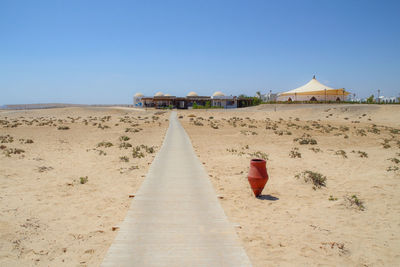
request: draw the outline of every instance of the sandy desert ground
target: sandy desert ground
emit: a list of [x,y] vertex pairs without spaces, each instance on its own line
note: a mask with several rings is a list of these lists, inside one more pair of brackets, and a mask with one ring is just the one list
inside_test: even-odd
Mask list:
[[138,189],[146,174],[149,165],[160,147],[168,125],[169,113],[157,111],[146,112],[123,108],[64,108],[24,111],[0,111],[0,266],[98,266],[117,233],[111,229],[123,220],[131,201],[130,195]]
[[[237,232],[254,266],[395,266],[400,264],[400,170],[400,106],[354,105],[262,105],[256,107],[232,110],[189,110],[179,111],[180,120],[188,133],[198,156],[205,166],[227,216],[236,226]],[[62,108],[26,111],[0,111],[0,266],[99,266],[116,233],[112,228],[124,218],[131,201],[128,195],[135,192],[142,182],[150,164],[161,144],[168,125],[168,114],[157,110],[141,111],[124,108]],[[260,198],[254,198],[247,181],[249,160],[255,157],[266,157],[270,179]],[[312,170],[317,185],[294,176]]]
[[[400,106],[334,105],[262,105],[246,109],[209,111],[189,110],[179,112],[182,123],[191,138],[194,147],[204,165],[217,192],[222,197],[221,202],[229,219],[237,225],[237,232],[254,266],[400,266],[400,170]],[[253,196],[247,180],[250,158],[267,157],[267,167],[270,178],[259,200]],[[306,171],[314,172],[316,184],[306,182],[301,174]],[[326,177],[325,187],[321,178],[318,174]]]

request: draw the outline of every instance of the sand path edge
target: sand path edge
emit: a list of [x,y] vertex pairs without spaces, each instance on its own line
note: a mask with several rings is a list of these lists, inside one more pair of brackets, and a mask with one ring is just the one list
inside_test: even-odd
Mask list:
[[212,185],[205,170],[195,154],[190,140],[177,118],[176,112],[172,112],[170,118],[170,124],[162,146],[151,165],[146,178],[137,193],[113,243],[110,247],[101,266],[251,266],[250,261],[239,241],[233,227],[229,222],[218,200]]

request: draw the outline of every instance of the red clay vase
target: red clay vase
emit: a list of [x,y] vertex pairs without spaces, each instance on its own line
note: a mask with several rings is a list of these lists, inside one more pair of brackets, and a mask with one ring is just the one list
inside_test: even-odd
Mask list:
[[268,176],[266,166],[266,161],[262,159],[252,159],[250,163],[250,167],[248,175],[248,180],[251,187],[253,191],[255,196],[258,197],[261,193],[264,188],[264,187],[268,180]]

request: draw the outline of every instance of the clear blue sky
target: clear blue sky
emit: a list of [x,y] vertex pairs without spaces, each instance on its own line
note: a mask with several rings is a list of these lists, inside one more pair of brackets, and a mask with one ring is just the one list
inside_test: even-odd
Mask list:
[[295,88],[309,81],[315,73],[320,81],[332,87],[343,87],[359,96],[368,96],[379,88],[384,96],[399,96],[400,90],[400,1],[341,1],[337,0],[247,1],[190,0],[174,1],[116,1],[58,0],[42,1],[0,0],[0,104],[61,102],[68,103],[131,103],[133,94],[140,91],[146,95],[152,95],[158,91],[175,95],[184,95],[193,90],[202,95],[208,95],[217,90],[234,95],[244,93],[252,96],[257,90],[280,92]]

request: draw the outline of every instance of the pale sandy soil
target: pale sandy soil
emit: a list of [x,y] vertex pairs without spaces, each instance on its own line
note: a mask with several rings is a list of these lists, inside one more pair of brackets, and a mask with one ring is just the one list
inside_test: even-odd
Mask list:
[[[274,105],[264,105],[245,109],[204,111],[200,110],[179,111],[180,119],[191,139],[196,152],[209,174],[218,195],[222,196],[221,202],[230,221],[237,224],[237,232],[254,266],[400,266],[400,260],[400,151],[400,106],[336,105],[276,105],[277,112]],[[260,199],[254,198],[247,181],[249,161],[256,152],[268,154],[267,167],[270,178]],[[294,175],[307,170],[314,171],[326,176],[326,187],[314,190],[313,185]],[[300,137],[307,133],[318,143],[302,145],[292,139]],[[364,209],[348,200],[354,195],[363,202]],[[302,158],[291,158],[289,154],[296,147]],[[310,148],[321,149],[316,153]],[[195,116],[191,122],[190,113]]]
[[[62,108],[56,109],[21,111],[0,111],[0,137],[10,135],[14,142],[9,142],[8,137],[3,138],[4,143],[0,143],[0,266],[98,266],[117,233],[111,229],[124,219],[131,200],[128,195],[135,192],[142,182],[150,164],[161,145],[168,125],[169,113],[155,114],[160,111],[139,111],[126,108]],[[121,136],[128,136],[131,140],[125,141],[134,147],[146,144],[148,152],[143,146],[138,153],[143,152],[145,158],[133,158],[132,153],[133,148],[119,148]],[[96,147],[103,141],[113,143],[111,147]],[[20,154],[9,154],[14,147],[25,151]],[[137,132],[125,132],[126,128],[143,129]],[[89,182],[80,184],[80,177],[87,177]],[[58,126],[68,126],[70,130],[58,130]],[[120,161],[121,156],[126,156],[130,162]],[[108,126],[110,128],[99,128],[99,124]],[[34,143],[25,143],[30,138]],[[153,154],[150,148],[154,148]]]

